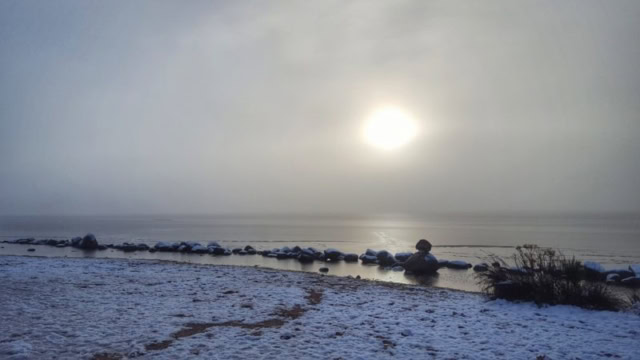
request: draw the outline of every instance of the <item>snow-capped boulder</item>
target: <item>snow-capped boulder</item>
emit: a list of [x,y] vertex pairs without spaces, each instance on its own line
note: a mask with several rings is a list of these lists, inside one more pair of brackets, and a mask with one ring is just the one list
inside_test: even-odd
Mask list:
[[365,254],[363,255],[372,256],[376,257],[378,252],[374,250],[370,249],[366,249]]
[[76,247],[78,247],[81,241],[82,241],[82,237],[75,237],[71,239],[71,246]]
[[615,273],[611,273],[606,276],[606,282],[609,283],[614,283],[619,281],[620,279],[620,275]]
[[167,242],[161,241],[157,243],[156,243],[154,247],[155,250],[165,252],[174,251],[173,244]]
[[446,266],[449,268],[454,269],[468,269],[472,267],[473,266],[469,263],[461,260],[456,260],[452,261],[449,261]]
[[310,249],[303,249],[298,255],[297,259],[302,263],[310,263],[314,261],[315,259],[315,253]]
[[224,248],[220,247],[208,247],[209,251],[210,254],[215,255],[225,255],[226,250]]
[[634,274],[635,276],[640,278],[640,264],[633,264],[635,265],[630,265],[629,268]]
[[377,252],[377,257],[378,263],[382,266],[390,266],[395,264],[396,262],[394,256],[389,252],[385,250],[384,250]]
[[96,238],[93,234],[89,233],[89,234],[85,235],[78,244],[77,247],[82,249],[89,250],[94,250],[98,248],[98,242]]
[[362,264],[377,264],[377,260],[378,261],[376,256],[368,255],[364,254],[364,255],[360,257]]
[[628,268],[626,269],[615,269],[609,270],[604,273],[605,276],[609,276],[611,274],[616,274],[620,276],[620,279],[622,279],[630,277],[635,276],[633,272],[629,269]]
[[344,255],[344,261],[347,262],[357,262],[358,260],[358,255],[354,253],[348,253]]
[[416,249],[419,251],[430,252],[430,251],[432,247],[431,243],[427,240],[426,239],[422,239],[418,241],[416,245]]
[[438,272],[437,271],[439,267],[437,258],[431,254],[426,253],[422,251],[413,254],[407,261],[402,264],[405,270],[417,274],[426,274]]
[[621,282],[623,285],[635,287],[640,287],[640,277],[633,276],[621,280]]
[[400,252],[395,254],[395,259],[399,262],[404,262],[408,260],[413,254],[414,253],[408,252]]
[[212,247],[221,247],[221,246],[218,242],[214,241],[210,241],[207,245],[207,247],[211,248]]
[[324,251],[325,258],[331,261],[336,261],[340,260],[341,257],[343,257],[343,253],[342,252],[338,250],[333,248],[329,248]]
[[199,244],[197,244],[191,248],[191,252],[198,254],[204,254],[209,252],[209,249]]

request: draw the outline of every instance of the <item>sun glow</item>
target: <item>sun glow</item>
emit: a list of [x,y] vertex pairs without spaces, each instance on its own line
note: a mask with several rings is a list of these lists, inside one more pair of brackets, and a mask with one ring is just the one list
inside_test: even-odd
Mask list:
[[415,122],[412,117],[402,110],[394,107],[384,107],[373,112],[371,116],[367,119],[364,130],[365,141],[372,146],[382,149],[389,150],[398,148],[414,139],[417,134],[417,127]]

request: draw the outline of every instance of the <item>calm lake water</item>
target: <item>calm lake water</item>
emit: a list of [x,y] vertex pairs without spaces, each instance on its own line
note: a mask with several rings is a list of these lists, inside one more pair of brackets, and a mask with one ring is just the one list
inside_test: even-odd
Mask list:
[[[249,244],[259,249],[270,249],[283,246],[311,246],[321,249],[332,247],[347,252],[363,253],[367,248],[394,252],[413,251],[417,239],[426,238],[434,245],[432,252],[439,258],[453,260],[457,259],[475,263],[486,261],[491,254],[505,257],[511,255],[516,245],[531,244],[556,248],[579,259],[597,261],[609,268],[617,268],[640,262],[640,214],[596,215],[459,215],[402,216],[129,216],[20,216],[0,217],[0,241],[24,237],[47,238],[69,238],[91,232],[97,236],[100,243],[142,242],[152,245],[159,241],[216,241],[227,247],[239,247]],[[278,260],[256,256],[217,257],[179,254],[141,253],[125,253],[111,250],[89,253],[67,248],[37,247],[37,252],[27,254],[24,246],[1,244],[0,254],[50,256],[86,256],[155,259],[214,264],[254,265],[291,270],[315,271],[326,264],[317,262],[310,265],[303,265],[294,260]],[[476,290],[471,271],[441,270],[439,276],[419,279],[376,267],[357,264],[330,264],[330,274],[360,276],[367,278],[408,283],[423,283],[467,290]]]

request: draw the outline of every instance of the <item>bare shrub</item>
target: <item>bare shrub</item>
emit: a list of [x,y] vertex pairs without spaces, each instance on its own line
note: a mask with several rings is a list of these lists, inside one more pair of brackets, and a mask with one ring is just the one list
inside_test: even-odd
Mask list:
[[534,245],[518,246],[512,260],[514,267],[508,267],[504,260],[494,256],[493,260],[503,265],[491,267],[488,271],[475,275],[483,291],[490,296],[509,300],[532,301],[538,304],[560,304],[573,305],[589,309],[606,310],[619,310],[626,307],[628,302],[624,300],[603,283],[588,281],[582,264],[574,258],[568,258],[559,251]]

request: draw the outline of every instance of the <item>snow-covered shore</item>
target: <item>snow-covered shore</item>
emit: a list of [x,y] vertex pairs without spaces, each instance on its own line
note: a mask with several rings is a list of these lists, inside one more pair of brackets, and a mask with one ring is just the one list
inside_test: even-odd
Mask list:
[[280,271],[248,267],[197,265],[135,260],[42,258],[2,256],[0,262],[0,359],[142,358],[196,358],[221,359],[274,358],[363,359],[382,358],[495,359],[534,359],[542,354],[552,359],[640,358],[640,316],[628,313],[588,311],[568,306],[539,308],[532,304],[515,304],[502,301],[487,301],[481,295],[443,289],[381,283],[299,272]]

